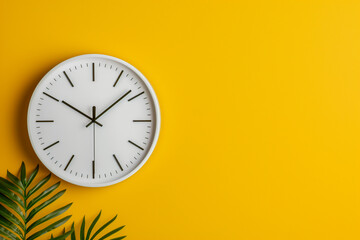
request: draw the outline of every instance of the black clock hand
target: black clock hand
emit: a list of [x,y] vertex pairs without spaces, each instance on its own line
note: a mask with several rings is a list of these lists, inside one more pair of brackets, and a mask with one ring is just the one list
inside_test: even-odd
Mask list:
[[63,103],[67,106],[79,113],[91,120],[100,126],[104,126],[103,125],[99,123],[89,116],[77,109],[66,102],[64,101],[61,102]]
[[96,123],[96,120],[99,118],[110,109],[116,104],[128,95],[131,91],[130,89],[128,92],[127,92],[118,99],[106,109],[100,114],[95,118],[93,119],[92,120],[89,124],[86,125],[86,127],[90,126],[92,123]]

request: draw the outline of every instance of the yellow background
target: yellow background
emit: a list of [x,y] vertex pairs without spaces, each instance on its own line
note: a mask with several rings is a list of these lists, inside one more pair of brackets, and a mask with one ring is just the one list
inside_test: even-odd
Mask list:
[[[69,212],[77,224],[85,213],[90,220],[103,208],[102,222],[119,213],[116,225],[127,224],[122,233],[128,235],[128,239],[170,240],[225,239],[271,240],[276,239],[360,239],[360,1],[136,1],[44,1],[14,1],[0,0],[0,6],[0,175],[5,177],[6,169],[17,173],[22,160],[31,168],[41,163],[34,154],[28,140],[26,125],[26,113],[29,99],[35,86],[45,73],[58,63],[73,56],[89,53],[100,53],[115,56],[131,63],[147,77],[156,91],[161,106],[162,124],[159,141],[152,156],[142,169],[131,178],[114,186],[96,189],[79,187],[63,182],[61,187],[69,189],[58,204],[75,201]],[[49,172],[41,165],[41,176]]]

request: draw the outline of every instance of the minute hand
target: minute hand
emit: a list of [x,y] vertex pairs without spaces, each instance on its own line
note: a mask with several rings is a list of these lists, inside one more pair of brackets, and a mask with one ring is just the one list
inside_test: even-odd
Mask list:
[[[68,103],[64,101],[62,101],[62,103],[74,110],[87,118],[91,120],[93,120],[93,118],[92,118],[86,114],[82,112]],[[97,122],[97,121],[93,121],[100,126],[104,126],[103,125]]]
[[91,125],[91,124],[95,122],[96,124],[96,120],[99,118],[115,105],[124,98],[132,91],[130,90],[123,95],[107,108],[102,112],[88,124],[85,126],[87,127]]

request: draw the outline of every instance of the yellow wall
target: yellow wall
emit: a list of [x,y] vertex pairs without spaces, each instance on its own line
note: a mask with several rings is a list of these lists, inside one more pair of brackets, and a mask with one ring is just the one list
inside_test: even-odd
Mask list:
[[[18,1],[0,0],[0,175],[5,177],[6,169],[16,173],[22,160],[31,168],[40,163],[32,151],[27,135],[26,124],[27,105],[33,89],[44,74],[59,62],[74,56],[87,53],[101,53],[115,56],[129,62],[142,71],[152,84],[158,96],[162,113],[162,127],[158,144],[152,156],[144,167],[130,179],[110,187],[95,189],[79,187],[63,182],[61,187],[69,189],[60,202],[75,201],[70,211],[77,223],[85,213],[91,219],[101,208],[106,219],[118,213],[117,225],[127,224],[123,232],[130,239],[168,240],[229,239],[269,240],[274,239],[360,239],[360,1],[147,1],[78,1],[74,0],[50,1]],[[48,171],[42,166],[40,174],[45,175]]]

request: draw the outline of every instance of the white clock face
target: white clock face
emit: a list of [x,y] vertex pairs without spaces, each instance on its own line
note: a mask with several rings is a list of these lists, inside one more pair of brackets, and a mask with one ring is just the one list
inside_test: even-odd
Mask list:
[[62,62],[45,75],[36,88],[31,99],[28,112],[28,131],[33,148],[40,159],[49,170],[59,177],[69,182],[83,186],[96,187],[110,185],[122,181],[137,171],[149,157],[155,146],[159,133],[160,121],[159,106],[154,92],[150,84],[139,71],[129,64],[119,59],[105,55],[91,54],[72,58]]

